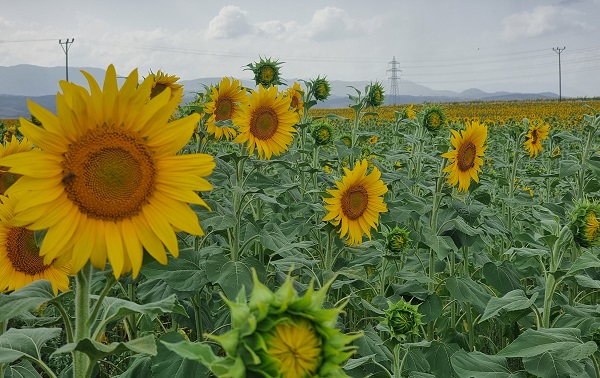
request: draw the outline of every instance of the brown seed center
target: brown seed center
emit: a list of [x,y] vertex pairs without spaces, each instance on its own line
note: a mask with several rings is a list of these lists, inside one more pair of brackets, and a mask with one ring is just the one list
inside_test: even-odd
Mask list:
[[81,212],[95,219],[118,221],[122,219],[131,217],[139,213],[153,193],[156,172],[152,154],[141,138],[134,134],[119,129],[103,127],[92,131],[83,137],[76,143],[70,146],[63,162],[64,174],[63,182],[67,195],[79,208]]
[[475,145],[471,141],[467,141],[461,145],[458,151],[457,156],[457,164],[460,171],[465,172],[474,166],[475,159],[477,150]]
[[363,215],[366,210],[368,206],[369,199],[367,190],[361,185],[355,185],[348,188],[341,198],[341,204],[342,210],[344,214],[348,219],[353,220],[358,218]]
[[277,115],[274,110],[268,107],[261,107],[256,110],[252,116],[250,123],[250,131],[253,136],[261,140],[267,140],[271,138],[276,132],[278,128],[278,119]]
[[41,273],[50,267],[43,264],[43,258],[39,256],[39,249],[35,241],[34,232],[23,227],[14,227],[8,232],[6,244],[7,255],[14,269],[15,270],[32,276]]
[[234,104],[231,98],[227,97],[219,98],[216,103],[215,116],[215,121],[223,121],[231,119],[234,107]]

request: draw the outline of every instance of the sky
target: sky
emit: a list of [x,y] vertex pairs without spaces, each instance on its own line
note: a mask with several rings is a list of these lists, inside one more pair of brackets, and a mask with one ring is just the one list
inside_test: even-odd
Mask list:
[[559,57],[560,61],[560,87],[563,96],[600,96],[600,0],[412,0],[329,0],[278,1],[124,0],[0,0],[0,66],[27,64],[52,67],[65,65],[65,54],[58,41],[75,38],[69,49],[69,66],[105,68],[114,63],[119,75],[126,75],[137,67],[141,76],[160,70],[185,80],[227,76],[243,79],[252,79],[252,73],[244,68],[262,57],[281,62],[281,76],[286,79],[308,79],[326,76],[329,80],[378,81],[384,84],[390,94],[393,72],[398,78],[398,94],[402,94],[403,82],[408,81],[439,90],[461,91],[476,87],[489,92],[502,91],[535,93],[559,91]]

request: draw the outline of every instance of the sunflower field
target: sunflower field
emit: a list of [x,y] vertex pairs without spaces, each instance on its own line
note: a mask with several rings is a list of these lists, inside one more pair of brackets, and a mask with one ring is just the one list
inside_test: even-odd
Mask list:
[[478,378],[559,377],[600,378],[600,255],[600,177],[600,102],[592,100],[383,106],[386,94],[381,82],[348,89],[348,109],[315,109],[315,105],[331,96],[326,76],[293,83],[281,80],[282,62],[262,58],[245,68],[253,73],[256,87],[246,89],[235,77],[225,77],[184,104],[178,77],[159,71],[141,78],[135,69],[119,88],[115,67],[109,66],[102,84],[86,73],[88,88],[62,81],[55,114],[30,101],[31,119],[0,121],[3,142],[0,148],[0,377],[172,377],[347,377]]

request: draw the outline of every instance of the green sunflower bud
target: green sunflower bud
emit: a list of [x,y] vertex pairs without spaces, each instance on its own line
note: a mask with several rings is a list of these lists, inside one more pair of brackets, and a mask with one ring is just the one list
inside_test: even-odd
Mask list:
[[389,252],[395,256],[401,255],[406,249],[411,241],[409,237],[409,232],[403,228],[395,227],[386,237],[386,247]]
[[329,81],[325,77],[321,78],[318,76],[317,78],[310,81],[311,95],[318,101],[324,101],[330,96],[331,88]]
[[350,344],[361,334],[345,335],[335,327],[341,308],[323,309],[323,303],[331,281],[319,290],[315,291],[312,284],[301,298],[294,289],[290,276],[277,291],[273,292],[259,281],[255,271],[253,271],[254,287],[248,303],[246,300],[245,289],[241,290],[235,302],[225,299],[231,311],[232,329],[221,335],[205,335],[210,339],[220,344],[227,356],[223,357],[215,355],[206,343],[194,343],[180,342],[176,344],[164,343],[168,348],[185,357],[190,358],[190,350],[195,350],[201,355],[197,358],[191,357],[205,364],[215,376],[232,378],[255,377],[347,377],[341,366],[354,352],[354,347]]
[[394,304],[390,303],[387,311],[386,309],[384,324],[387,325],[392,336],[399,340],[403,340],[412,335],[419,335],[419,327],[423,324],[421,320],[422,315],[418,311],[418,305],[414,305],[401,299],[398,303]]
[[439,130],[446,122],[446,117],[444,112],[442,108],[436,105],[427,106],[424,110],[423,117],[423,126],[430,131],[435,132]]
[[344,143],[347,147],[351,147],[352,143],[352,140],[350,135],[346,134],[340,137],[340,140],[344,142]]
[[260,58],[259,62],[250,63],[245,70],[251,70],[254,74],[254,79],[257,86],[260,84],[267,88],[271,86],[279,85],[283,84],[280,78],[280,66],[284,63],[277,60],[273,61],[269,58],[266,59]]
[[314,124],[311,131],[311,134],[315,141],[315,144],[322,146],[331,143],[333,136],[333,130],[329,123],[325,122],[319,122]]
[[367,91],[365,99],[365,103],[367,107],[377,107],[381,106],[384,102],[385,98],[384,93],[384,89],[381,83],[375,82],[374,84],[370,84]]
[[579,244],[582,247],[589,247],[600,244],[600,236],[598,232],[600,225],[599,221],[600,215],[600,205],[586,200],[581,203],[576,205],[572,214],[571,229],[575,242]]

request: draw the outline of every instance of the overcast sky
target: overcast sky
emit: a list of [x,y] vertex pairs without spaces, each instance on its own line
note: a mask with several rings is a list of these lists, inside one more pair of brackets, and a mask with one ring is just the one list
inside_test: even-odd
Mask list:
[[244,65],[258,61],[260,55],[282,61],[282,77],[307,79],[325,75],[332,80],[379,80],[389,87],[393,56],[399,63],[400,90],[405,79],[435,89],[463,90],[473,88],[489,91],[558,92],[558,55],[553,49],[567,47],[560,55],[562,70],[562,95],[567,96],[600,96],[600,0],[525,1],[521,0],[369,0],[235,1],[167,0],[124,1],[120,0],[85,1],[77,0],[0,0],[0,66],[31,64],[43,66],[65,66],[65,56],[58,39],[76,38],[69,51],[69,67],[106,67],[112,62],[121,76],[138,67],[142,76],[159,69],[186,79],[231,76],[242,79],[252,78],[250,71],[244,71]]

